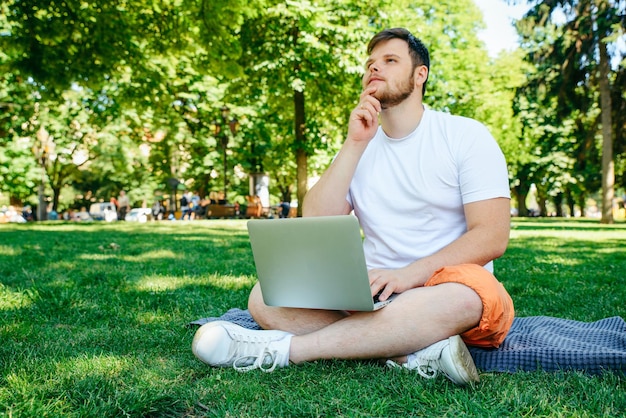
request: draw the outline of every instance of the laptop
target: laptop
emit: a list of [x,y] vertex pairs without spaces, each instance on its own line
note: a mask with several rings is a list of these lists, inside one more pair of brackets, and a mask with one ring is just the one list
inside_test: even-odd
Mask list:
[[390,302],[392,298],[382,302],[376,302],[371,294],[360,229],[357,219],[351,215],[295,218],[271,220],[263,219],[255,219],[248,221],[247,225],[259,282],[265,303],[271,306],[336,310],[363,311],[373,311],[381,308]]

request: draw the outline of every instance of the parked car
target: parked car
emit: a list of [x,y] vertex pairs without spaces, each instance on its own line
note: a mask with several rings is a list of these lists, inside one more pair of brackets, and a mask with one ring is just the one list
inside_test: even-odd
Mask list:
[[100,203],[95,203],[90,206],[89,213],[93,220],[97,220],[109,222],[118,220],[116,208],[114,204],[109,202],[102,202]]
[[126,215],[125,220],[131,222],[138,222],[142,223],[152,219],[152,213],[150,208],[132,208]]

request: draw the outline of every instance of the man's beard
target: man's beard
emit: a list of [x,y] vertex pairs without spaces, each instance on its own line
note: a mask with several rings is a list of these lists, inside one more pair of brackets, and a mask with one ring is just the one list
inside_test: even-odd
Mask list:
[[412,74],[403,84],[399,85],[397,91],[391,91],[383,92],[381,96],[377,97],[381,105],[381,109],[387,109],[398,105],[408,98],[413,92],[415,87],[413,76]]

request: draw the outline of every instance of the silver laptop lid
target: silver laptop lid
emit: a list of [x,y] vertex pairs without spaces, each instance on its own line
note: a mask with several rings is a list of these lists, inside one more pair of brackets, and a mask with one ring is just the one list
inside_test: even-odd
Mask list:
[[370,311],[374,309],[362,244],[360,229],[357,219],[353,215],[337,216],[296,218],[273,220],[250,220],[247,225],[258,277],[265,303],[271,306],[340,310]]

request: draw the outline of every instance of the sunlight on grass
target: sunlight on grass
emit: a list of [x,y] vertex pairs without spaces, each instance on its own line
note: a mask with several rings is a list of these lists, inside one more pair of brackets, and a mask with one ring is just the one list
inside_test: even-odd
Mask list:
[[0,310],[6,310],[27,308],[32,304],[32,300],[28,295],[23,292],[18,292],[10,290],[0,282]]
[[141,254],[135,256],[125,255],[123,257],[124,260],[136,262],[147,262],[153,260],[159,260],[168,259],[175,260],[184,258],[184,254],[177,253],[171,250],[162,249],[160,250],[148,251]]
[[142,278],[138,280],[134,287],[136,290],[157,293],[175,290],[190,285],[196,285],[199,279],[191,277],[158,276],[150,275]]
[[112,251],[108,252],[100,251],[92,253],[79,255],[78,258],[84,260],[100,261],[120,257],[124,260],[136,262],[145,262],[153,260],[169,259],[173,260],[180,259],[184,256],[169,250],[160,249],[162,250],[158,250],[145,252],[139,255],[124,255],[117,251]]
[[20,251],[16,248],[4,245],[0,245],[0,255],[11,256],[17,256],[19,255],[21,251]]
[[249,287],[256,281],[255,277],[245,275],[239,276],[212,274],[206,278],[200,279],[196,277],[166,276],[146,276],[138,280],[134,287],[138,291],[147,291],[153,293],[165,292],[180,289],[186,286],[204,285],[208,284],[212,286],[227,290],[237,290]]
[[218,275],[213,275],[211,278],[211,284],[217,287],[222,288],[226,290],[237,290],[248,287],[256,281],[256,277],[246,276]]
[[165,323],[170,320],[171,314],[164,312],[158,312],[159,313],[152,311],[148,312],[142,312],[135,315],[136,320],[138,325],[156,324],[160,324]]
[[107,254],[97,253],[92,253],[90,254],[81,254],[76,256],[75,258],[80,260],[101,261],[110,259],[114,259],[118,257],[118,254],[111,253]]
[[80,357],[71,359],[58,365],[58,372],[83,379],[90,376],[111,377],[115,377],[129,368],[134,361],[133,359],[129,358],[111,355],[98,355],[94,356],[86,355],[81,355]]
[[510,239],[515,239],[522,238],[526,239],[535,237],[540,238],[550,237],[568,240],[586,240],[598,242],[611,239],[625,240],[626,230],[621,230],[617,229],[613,230],[608,230],[597,232],[593,232],[593,236],[590,236],[590,232],[585,230],[556,230],[552,229],[536,230],[522,230],[512,229],[510,235]]
[[564,266],[575,266],[583,264],[581,260],[565,256],[561,256],[554,254],[549,254],[545,256],[538,256],[534,259],[536,263],[543,263],[547,265],[552,265],[556,267],[557,266],[560,268]]

